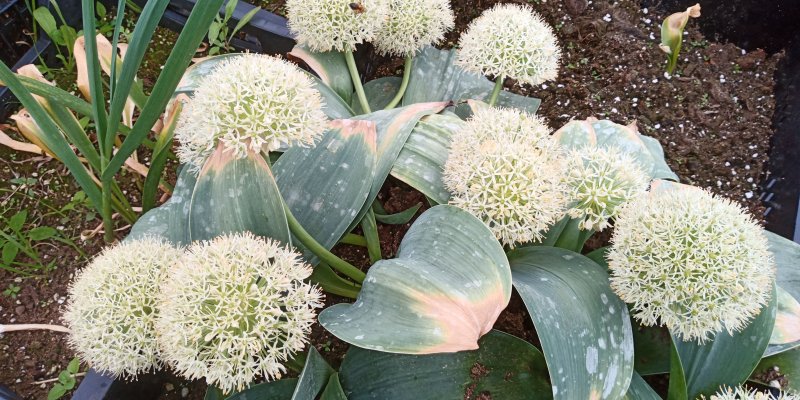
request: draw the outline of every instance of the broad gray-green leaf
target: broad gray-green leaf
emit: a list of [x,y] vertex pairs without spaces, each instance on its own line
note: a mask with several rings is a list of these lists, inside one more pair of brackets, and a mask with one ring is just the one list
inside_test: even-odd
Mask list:
[[[395,97],[399,89],[402,78],[392,76],[380,78],[367,82],[363,87],[367,100],[372,111],[383,110]],[[363,114],[364,112],[358,99],[355,96],[351,101],[351,107],[356,114]]]
[[351,347],[345,357],[340,370],[340,380],[349,400],[387,399],[396,400],[418,400],[422,399],[453,400],[488,398],[507,400],[552,399],[543,356],[534,346],[520,339],[505,333],[494,330],[480,338],[478,350],[445,354],[423,355],[400,355]]
[[262,156],[249,150],[245,158],[238,158],[221,143],[205,164],[199,175],[191,197],[188,226],[191,241],[208,240],[223,234],[248,231],[258,236],[267,237],[277,240],[285,244],[291,244],[290,234],[279,191],[273,175],[268,165]]
[[442,205],[429,209],[416,220],[404,237],[396,259],[379,261],[370,268],[358,298],[354,304],[337,304],[323,311],[319,317],[320,324],[342,340],[360,347],[393,353],[426,354],[476,349],[478,339],[491,329],[499,314],[509,303],[511,292],[511,274],[502,248],[488,228],[479,219],[456,207]]
[[335,372],[319,353],[314,346],[310,346],[304,367],[298,379],[298,381],[290,400],[314,400],[327,384],[330,377]]
[[785,290],[778,286],[777,289],[777,310],[775,324],[770,340],[770,344],[785,344],[800,341],[800,303]]
[[779,285],[796,299],[800,300],[800,245],[771,232],[765,231],[769,244],[770,249],[774,256],[777,269],[776,282]]
[[700,395],[711,396],[722,385],[737,386],[751,374],[767,348],[776,316],[776,295],[773,289],[770,303],[762,309],[760,314],[743,331],[730,335],[726,331],[716,334],[713,340],[703,345],[692,341],[688,342],[673,338],[684,370],[689,398],[694,399]]
[[670,358],[671,338],[667,329],[660,327],[644,327],[633,324],[633,331],[635,362],[634,369],[643,376],[668,373],[670,369]]
[[132,227],[130,233],[125,240],[134,240],[149,236],[162,238],[177,246],[184,246],[190,243],[188,228],[189,207],[192,194],[198,178],[189,168],[183,167],[178,176],[177,182],[169,200],[159,207],[151,210],[140,217]]
[[635,124],[624,126],[608,120],[598,120],[592,117],[586,120],[572,120],[554,133],[553,137],[563,146],[569,149],[575,149],[587,146],[604,148],[614,147],[632,156],[647,175],[652,179],[664,179],[678,181],[678,177],[669,169],[664,158],[664,154],[659,142],[652,138],[639,134]]
[[319,400],[348,400],[347,396],[346,396],[339,380],[339,373],[333,373],[330,377],[324,391],[321,396]]
[[271,382],[267,382],[255,385],[243,391],[226,398],[224,400],[286,400],[290,399],[294,390],[298,383],[298,380],[293,378],[289,378]]
[[638,373],[634,372],[631,381],[627,394],[623,398],[623,400],[661,400],[661,398],[644,380]]
[[788,390],[800,393],[800,348],[793,348],[795,349],[762,359],[759,363],[750,379],[769,385],[768,379],[762,379],[769,373],[773,374],[777,372],[781,375],[785,376],[788,382],[788,386],[781,388],[784,390]]
[[[376,162],[376,125],[370,121],[338,120],[331,123],[331,127],[316,146],[312,148],[293,147],[284,153],[275,164],[274,168],[278,187],[292,213],[309,234],[327,249],[331,249],[347,231],[364,205],[372,188]],[[318,259],[308,251],[307,256],[314,265]]]
[[463,128],[465,122],[453,114],[449,113],[426,116],[421,120],[408,138],[391,171],[392,176],[408,184],[440,204],[446,204],[449,200],[450,194],[444,187],[442,179],[443,168],[448,156],[451,135]]
[[350,104],[354,89],[354,85],[344,57],[343,53],[334,51],[328,52],[315,52],[302,45],[296,45],[287,56],[299,58],[308,65],[319,77],[322,82],[333,90],[345,103]]
[[626,305],[611,291],[606,270],[591,260],[579,254],[560,248],[541,246],[519,249],[509,254],[514,286],[522,298],[534,323],[547,362],[553,388],[553,394],[555,399],[619,399],[627,392],[634,366],[634,348],[630,319]]
[[309,74],[313,79],[315,83],[315,88],[321,93],[323,100],[323,105],[322,110],[329,118],[334,120],[339,119],[344,119],[352,117],[355,113],[350,107],[348,103],[344,100],[332,89],[323,82],[317,77]]
[[[451,101],[456,104],[469,99],[488,100],[494,87],[494,83],[483,76],[475,73],[466,71],[453,64],[456,58],[457,50],[440,50],[429,45],[414,57],[409,83],[402,102],[403,105],[435,101]],[[496,105],[520,109],[532,114],[536,112],[541,101],[535,98],[522,96],[506,91],[501,91]],[[465,104],[459,104],[455,110],[456,114],[464,118],[471,115],[471,109]]]
[[353,119],[375,122],[377,129],[377,163],[369,197],[354,222],[350,225],[351,231],[369,209],[376,198],[411,133],[422,117],[437,113],[445,108],[446,104],[439,102],[435,103],[421,103],[385,111],[377,111],[370,114],[359,116]]

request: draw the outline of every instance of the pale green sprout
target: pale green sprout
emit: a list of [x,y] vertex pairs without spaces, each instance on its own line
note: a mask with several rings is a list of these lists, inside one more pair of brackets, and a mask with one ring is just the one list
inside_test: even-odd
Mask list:
[[683,12],[675,13],[666,18],[662,24],[661,35],[661,43],[658,47],[668,55],[667,73],[672,74],[676,66],[682,44],[684,29],[690,18],[698,18],[701,14],[701,8],[699,3],[688,8]]
[[315,308],[322,306],[322,294],[318,288],[303,281],[311,275],[312,268],[303,262],[300,255],[270,239],[265,240],[248,233],[221,236],[211,241],[197,242],[188,248],[185,256],[169,272],[161,287],[160,298],[160,315],[155,324],[164,361],[188,379],[205,378],[208,384],[218,387],[226,394],[246,388],[258,377],[264,377],[268,380],[279,379],[286,370],[283,364],[294,354],[305,349],[311,327],[316,318]]
[[536,85],[557,78],[561,52],[551,26],[546,23],[539,14],[527,5],[507,4],[497,4],[472,22],[465,33],[461,36],[456,64],[469,71],[487,75],[492,75],[496,78],[494,90],[488,103],[494,105],[502,87],[503,81],[508,77],[525,84]]
[[724,387],[720,388],[720,391],[710,397],[710,400],[800,400],[800,397],[794,394],[784,393],[778,396],[774,396],[768,393],[759,392],[754,389],[747,388],[746,386],[739,386],[734,388],[728,387]]
[[513,109],[477,107],[464,128],[453,135],[449,155],[444,168],[443,183],[452,194],[450,203],[471,213],[486,224],[502,244],[513,248],[516,244],[542,240],[544,231],[566,212],[569,199],[569,190],[563,179],[565,165],[560,148],[551,138],[549,129],[541,118]]
[[686,341],[695,340],[702,344],[724,330],[731,334],[742,331],[769,300],[775,276],[775,266],[763,230],[741,206],[696,187],[673,184],[673,188],[661,188],[669,183],[655,181],[650,193],[623,206],[617,218],[611,246],[607,256],[611,277],[611,286],[624,302],[631,303],[633,316],[645,326],[665,325],[672,334]]
[[157,295],[159,286],[167,269],[182,257],[181,251],[160,240],[147,238],[126,242],[106,249],[86,267],[78,273],[69,290],[69,301],[64,319],[71,332],[69,336],[70,345],[81,359],[95,369],[119,377],[133,377],[157,369],[161,364],[154,327],[158,312]]
[[255,152],[276,150],[282,143],[298,146],[313,146],[326,128],[328,121],[322,109],[323,100],[310,77],[291,63],[274,57],[252,54],[246,54],[222,61],[205,79],[181,114],[175,135],[180,144],[177,152],[180,160],[198,173],[208,158],[220,144],[240,158],[247,155],[248,149]]

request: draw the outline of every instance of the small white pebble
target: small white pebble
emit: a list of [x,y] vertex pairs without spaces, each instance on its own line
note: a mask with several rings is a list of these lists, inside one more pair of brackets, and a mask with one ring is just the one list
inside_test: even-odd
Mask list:
[[751,191],[749,191],[745,193],[745,197],[748,199],[751,199],[754,195],[755,194]]
[[606,14],[602,19],[607,22],[611,22],[612,20],[612,18],[610,14]]
[[648,8],[643,8],[645,9],[642,9],[643,14],[648,14],[649,11]]

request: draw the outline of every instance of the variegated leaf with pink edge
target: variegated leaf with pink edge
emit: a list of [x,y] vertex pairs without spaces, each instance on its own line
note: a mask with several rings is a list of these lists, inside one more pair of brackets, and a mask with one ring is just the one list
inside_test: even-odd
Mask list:
[[488,228],[472,215],[455,207],[442,205],[430,209],[417,219],[403,239],[396,259],[379,261],[370,268],[358,298],[354,304],[337,304],[320,313],[319,321],[329,331],[339,338],[359,347],[393,353],[414,354],[428,354],[477,349],[479,337],[490,331],[499,314],[509,303],[511,292],[511,272],[503,250]]

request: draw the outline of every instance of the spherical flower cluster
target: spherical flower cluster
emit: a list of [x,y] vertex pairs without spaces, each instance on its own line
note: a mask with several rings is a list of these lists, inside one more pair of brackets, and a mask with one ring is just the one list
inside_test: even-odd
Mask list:
[[567,212],[571,218],[583,219],[580,225],[581,229],[601,231],[609,225],[609,220],[616,217],[620,206],[645,193],[648,182],[648,178],[638,165],[634,158],[613,147],[607,148],[586,147],[569,152],[566,181],[571,190],[572,208]]
[[702,343],[724,329],[731,333],[742,330],[769,299],[775,274],[774,262],[762,229],[741,207],[728,200],[719,198],[704,190],[687,186],[671,189],[660,189],[624,205],[617,218],[610,251],[607,256],[611,273],[611,287],[626,303],[632,303],[634,316],[645,325],[666,325],[672,333],[686,340],[697,340]]
[[153,325],[157,315],[156,299],[159,286],[165,272],[181,255],[181,251],[155,239],[146,238],[122,243],[105,250],[77,275],[69,290],[69,302],[64,319],[71,332],[68,339],[71,346],[82,360],[95,369],[115,376],[132,377],[160,367],[159,354]]
[[257,376],[278,379],[285,370],[282,364],[294,353],[303,349],[316,315],[314,309],[321,306],[322,293],[315,287],[302,281],[311,274],[311,267],[301,261],[300,255],[270,240],[264,240],[247,233],[222,236],[208,242],[197,242],[188,248],[183,260],[171,270],[161,289],[161,311],[156,327],[164,361],[189,379],[205,378],[208,384],[216,386],[228,393],[245,389]]
[[555,36],[551,27],[536,13],[528,6],[522,6],[514,4],[498,4],[473,21],[460,39],[460,48],[456,63],[466,70],[488,75],[509,77],[523,83],[536,85],[557,78],[560,57],[561,53]]
[[444,168],[443,179],[446,188],[452,193],[451,204],[464,209],[484,221],[502,243],[511,247],[518,243],[542,240],[543,231],[564,214],[569,198],[562,177],[564,165],[559,148],[551,138],[547,127],[540,118],[514,109],[488,108],[478,108],[463,129],[453,135],[449,156]]
[[313,80],[305,73],[287,61],[264,55],[247,54],[223,60],[205,79],[181,114],[175,136],[180,143],[178,155],[182,162],[198,172],[219,142],[238,157],[245,157],[249,149],[255,152],[275,150],[281,143],[303,146],[313,145],[327,127],[327,119],[322,109],[323,103],[321,95],[315,88]]
[[360,43],[373,40],[387,19],[390,11],[389,0],[287,0],[286,5],[288,24],[298,43],[308,47],[315,52],[338,51],[352,51]]
[[776,397],[768,393],[764,393],[742,386],[734,388],[726,387],[720,389],[718,393],[710,397],[710,400],[800,400],[800,396],[792,395],[794,394],[784,393]]
[[445,33],[454,27],[454,15],[451,9],[449,0],[391,0],[391,6],[390,17],[380,30],[374,41],[375,46],[380,53],[385,55],[406,56],[412,56],[425,46],[435,44],[443,39]]

